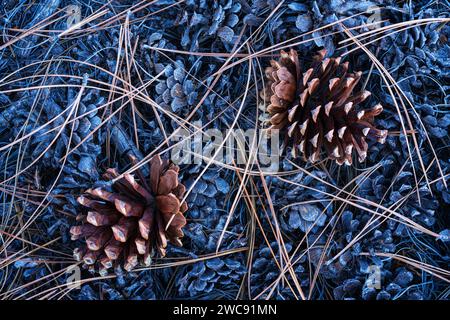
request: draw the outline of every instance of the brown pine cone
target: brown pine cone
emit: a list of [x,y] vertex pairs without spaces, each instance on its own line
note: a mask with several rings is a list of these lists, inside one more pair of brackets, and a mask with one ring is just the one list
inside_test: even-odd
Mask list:
[[361,163],[366,158],[368,146],[366,138],[372,139],[384,144],[387,134],[387,130],[379,130],[373,126],[374,118],[382,112],[383,107],[379,104],[368,110],[358,110],[357,106],[372,94],[368,91],[353,92],[361,78],[362,72],[348,73],[349,62],[341,63],[341,58],[326,58],[326,49],[319,51],[310,64],[300,64],[296,50],[291,49],[289,53],[281,50],[281,58],[277,61],[271,60],[271,66],[264,71],[268,81],[260,94],[261,98],[268,103],[267,109],[270,125],[269,130],[278,129],[286,133],[286,139],[293,141],[293,153],[296,157],[299,149],[305,161],[318,162],[323,147],[330,158],[335,160],[339,165],[352,163],[352,152],[355,148]]
[[[74,258],[93,269],[98,266],[101,274],[106,274],[107,270],[117,263],[121,264],[128,272],[141,263],[148,266],[156,249],[161,257],[165,256],[165,249],[168,242],[181,247],[182,229],[187,222],[183,214],[187,209],[186,202],[180,203],[185,191],[185,186],[178,182],[179,167],[162,159],[157,155],[150,160],[150,177],[148,181],[144,178],[142,171],[136,170],[136,176],[127,174],[112,183],[111,191],[104,188],[89,189],[78,198],[78,202],[88,209],[86,214],[78,217],[82,224],[71,228],[72,240],[85,239],[86,246],[74,250]],[[104,175],[105,179],[112,180],[120,176],[116,169],[108,169]]]

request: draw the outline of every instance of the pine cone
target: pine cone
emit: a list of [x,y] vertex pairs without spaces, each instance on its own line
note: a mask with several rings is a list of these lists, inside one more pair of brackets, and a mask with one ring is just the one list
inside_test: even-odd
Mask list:
[[292,139],[294,157],[300,149],[305,161],[315,162],[319,160],[323,145],[328,156],[340,165],[345,163],[349,166],[352,162],[352,151],[355,147],[361,162],[366,158],[368,146],[365,138],[375,139],[382,144],[386,140],[387,130],[378,130],[373,125],[374,117],[380,114],[384,108],[379,104],[368,110],[356,110],[356,106],[370,96],[370,91],[353,92],[361,77],[362,72],[348,73],[348,62],[341,63],[339,58],[325,58],[326,49],[319,51],[309,66],[305,66],[303,71],[296,51],[291,49],[289,53],[281,51],[281,58],[277,61],[271,60],[271,66],[266,69],[265,73],[268,80],[265,90],[261,91],[261,98],[270,103],[267,108],[270,118],[270,129],[279,129],[287,133],[286,139]]
[[[187,209],[186,202],[180,203],[185,191],[185,186],[178,182],[179,167],[161,159],[158,155],[150,160],[150,177],[147,182],[141,170],[137,170],[137,180],[133,175],[127,174],[112,183],[111,191],[104,188],[88,189],[83,195],[78,198],[78,202],[89,210],[87,215],[78,216],[82,224],[71,228],[72,240],[84,238],[87,246],[75,249],[74,256],[78,261],[82,261],[91,269],[95,269],[95,265],[99,265],[99,272],[104,274],[116,263],[122,264],[125,270],[129,271],[136,267],[140,261],[146,266],[150,265],[152,257],[156,249],[161,257],[165,256],[165,251],[168,241],[177,246],[182,246],[181,239],[184,235],[182,229],[186,225],[186,220],[183,214]],[[120,174],[114,169],[108,169],[103,177],[109,180],[116,179]]]
[[177,61],[166,66],[162,64],[158,64],[154,67],[156,71],[164,70],[164,75],[160,78],[159,82],[156,86],[156,92],[158,95],[155,101],[163,108],[180,116],[186,116],[192,108],[190,107],[195,104],[197,97],[197,92],[193,81],[187,76],[186,69],[187,68],[182,60],[177,60]]

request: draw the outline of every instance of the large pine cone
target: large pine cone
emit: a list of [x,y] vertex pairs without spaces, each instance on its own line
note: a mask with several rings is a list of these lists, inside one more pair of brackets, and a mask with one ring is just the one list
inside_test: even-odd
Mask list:
[[[110,191],[105,188],[88,189],[83,195],[78,198],[78,202],[88,209],[87,215],[80,215],[81,225],[72,227],[70,231],[73,240],[84,238],[87,245],[74,250],[74,258],[93,269],[98,265],[100,273],[104,274],[117,263],[122,265],[129,272],[141,262],[146,266],[150,265],[152,257],[156,250],[161,257],[165,257],[165,249],[168,242],[181,247],[182,229],[187,222],[183,214],[187,209],[186,202],[180,203],[186,188],[178,182],[178,176],[179,168],[173,164],[163,160],[157,155],[150,160],[150,177],[147,182],[141,170],[137,170],[137,180],[133,175],[127,174],[113,182]],[[116,179],[120,174],[114,169],[108,169],[104,176],[108,180]]]
[[278,129],[287,133],[287,139],[292,139],[294,156],[300,151],[303,155],[303,159],[313,163],[319,160],[323,145],[328,156],[340,165],[345,163],[349,166],[352,162],[352,150],[356,149],[360,162],[366,158],[368,146],[365,138],[376,140],[382,144],[386,140],[387,130],[379,130],[373,126],[374,117],[380,114],[384,108],[379,104],[368,110],[357,110],[356,106],[370,96],[370,91],[361,91],[357,93],[353,93],[355,87],[361,79],[361,72],[348,73],[348,62],[342,63],[340,58],[326,58],[326,49],[319,51],[309,66],[301,66],[296,51],[291,49],[289,53],[281,51],[281,58],[277,61],[271,60],[271,66],[266,69],[265,73],[268,80],[265,88],[260,95],[264,101],[270,103],[267,108],[270,118],[270,129]]

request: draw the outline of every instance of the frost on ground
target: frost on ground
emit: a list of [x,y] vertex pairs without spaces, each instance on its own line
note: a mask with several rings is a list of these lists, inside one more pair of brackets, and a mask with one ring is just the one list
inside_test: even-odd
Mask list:
[[[449,133],[450,47],[450,1],[356,1],[204,0],[112,1],[108,2],[55,0],[25,1],[3,0],[0,7],[0,193],[0,298],[5,299],[307,299],[448,300],[450,276],[449,265],[450,194],[447,187],[450,172]],[[112,186],[102,178],[108,167],[123,173],[137,173],[128,155],[134,155],[147,176],[149,159],[156,154],[168,160],[176,143],[173,137],[183,129],[193,135],[216,128],[225,135],[228,129],[261,129],[267,120],[259,93],[267,85],[264,69],[291,47],[297,51],[300,60],[310,63],[317,50],[326,49],[327,57],[339,57],[362,75],[357,88],[372,93],[362,104],[366,109],[379,103],[385,110],[375,118],[375,127],[389,131],[385,144],[369,141],[365,161],[340,166],[323,152],[323,159],[313,164],[292,156],[290,145],[284,145],[278,172],[266,173],[251,158],[242,163],[213,162],[206,158],[180,165],[178,177],[187,188],[183,247],[168,245],[165,258],[156,255],[149,266],[139,266],[129,272],[118,265],[100,276],[95,268],[82,268],[71,253],[80,244],[70,239],[70,228],[78,224],[76,217],[84,210],[76,200],[86,189]],[[208,140],[207,150],[222,142]]]

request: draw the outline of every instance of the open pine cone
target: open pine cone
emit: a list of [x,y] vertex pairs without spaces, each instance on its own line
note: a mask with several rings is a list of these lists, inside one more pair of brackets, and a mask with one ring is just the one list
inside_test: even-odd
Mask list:
[[[86,214],[78,217],[82,224],[71,228],[72,240],[84,238],[87,245],[74,250],[74,258],[93,269],[98,265],[100,273],[104,274],[117,263],[122,265],[128,272],[136,267],[140,262],[147,266],[151,264],[151,259],[156,250],[161,257],[165,257],[165,251],[168,241],[175,245],[180,246],[186,220],[183,214],[187,209],[186,202],[180,203],[185,191],[184,185],[178,182],[178,176],[179,168],[173,164],[163,160],[158,155],[150,160],[150,177],[148,181],[144,178],[142,171],[138,169],[136,172],[137,180],[133,175],[127,174],[113,182],[110,190],[103,188],[88,189],[78,198],[78,202],[88,209]],[[105,179],[112,180],[120,176],[116,169],[108,169],[104,175]]]
[[314,58],[310,65],[301,65],[296,51],[291,49],[289,53],[281,50],[281,58],[277,61],[271,60],[271,66],[267,68],[265,72],[267,79],[265,90],[261,91],[260,95],[263,100],[268,103],[267,110],[270,117],[270,129],[279,129],[287,134],[287,140],[291,139],[293,143],[293,153],[296,157],[299,149],[303,156],[303,160],[313,162],[318,161],[323,147],[330,158],[335,160],[339,165],[352,163],[352,152],[355,148],[361,162],[366,158],[368,146],[366,139],[372,139],[384,144],[387,134],[387,130],[379,130],[373,126],[374,118],[382,112],[383,107],[379,104],[368,110],[358,110],[357,106],[371,95],[370,91],[353,92],[361,78],[362,72],[348,73],[348,62],[342,63],[340,58],[326,58],[326,49],[321,50]]

